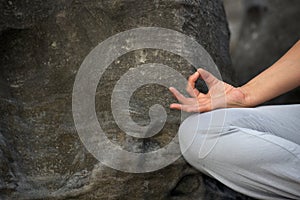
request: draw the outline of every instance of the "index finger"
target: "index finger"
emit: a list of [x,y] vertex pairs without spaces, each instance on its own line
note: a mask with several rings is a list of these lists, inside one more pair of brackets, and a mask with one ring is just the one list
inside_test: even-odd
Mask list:
[[200,76],[199,72],[197,71],[189,77],[188,82],[188,83],[193,90],[195,88],[195,84],[198,79]]
[[196,72],[190,76],[188,80],[188,84],[186,88],[186,90],[192,97],[196,97],[199,93],[199,91],[195,88],[195,84],[198,79],[200,76],[201,75],[197,72]]

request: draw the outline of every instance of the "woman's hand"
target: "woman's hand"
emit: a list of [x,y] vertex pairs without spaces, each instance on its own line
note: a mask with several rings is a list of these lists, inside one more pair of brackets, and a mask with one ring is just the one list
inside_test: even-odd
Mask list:
[[[185,97],[174,88],[169,88],[181,104],[175,103],[170,105],[170,108],[191,112],[205,112],[220,108],[233,107],[251,107],[259,105],[267,101],[293,89],[300,86],[300,39],[287,53],[271,66],[244,85],[240,87],[236,88],[224,82],[219,80],[211,74],[203,69],[199,69],[190,77],[188,82],[187,91],[191,96],[190,98]],[[209,89],[207,94],[200,93],[195,87],[195,83],[198,78],[204,79]]]
[[[200,68],[194,74],[189,77],[187,88],[187,91],[191,97],[186,97],[174,88],[172,87],[168,89],[174,94],[174,95],[181,104],[175,103],[171,104],[170,108],[174,109],[181,110],[188,112],[205,112],[220,108],[233,107],[248,107],[249,103],[248,105],[246,98],[247,97],[246,92],[241,89],[243,88],[236,88],[224,82],[219,80],[209,72],[204,70]],[[204,80],[208,87],[209,91],[207,94],[202,93],[198,91],[195,87],[195,83],[199,77]]]

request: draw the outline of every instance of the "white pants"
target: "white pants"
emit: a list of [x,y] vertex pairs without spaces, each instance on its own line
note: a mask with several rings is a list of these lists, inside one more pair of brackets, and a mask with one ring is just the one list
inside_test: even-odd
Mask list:
[[182,153],[186,161],[202,172],[215,178],[229,187],[239,192],[258,199],[300,199],[300,104],[298,105],[265,106],[254,108],[239,108],[221,109],[206,113],[192,115],[183,122],[179,130],[179,140]]

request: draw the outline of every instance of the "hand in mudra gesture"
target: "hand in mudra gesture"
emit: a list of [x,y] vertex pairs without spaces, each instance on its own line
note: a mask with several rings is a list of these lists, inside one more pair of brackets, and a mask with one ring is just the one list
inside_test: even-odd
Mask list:
[[[245,92],[241,88],[237,88],[222,81],[218,79],[206,70],[199,68],[194,74],[189,77],[188,81],[187,90],[188,94],[192,97],[186,97],[177,90],[171,86],[169,89],[174,95],[180,103],[174,103],[169,106],[173,109],[182,110],[188,112],[205,112],[220,108],[233,107],[247,107],[246,96]],[[200,78],[203,79],[207,85],[209,90],[207,94],[202,93],[198,91],[195,87],[195,83],[199,77]]]

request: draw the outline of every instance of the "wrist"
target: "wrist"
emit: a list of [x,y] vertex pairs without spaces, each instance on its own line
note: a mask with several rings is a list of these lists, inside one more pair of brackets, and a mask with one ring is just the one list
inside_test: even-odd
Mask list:
[[253,107],[259,104],[256,103],[255,96],[253,95],[253,91],[254,91],[252,86],[250,85],[252,84],[246,84],[238,88],[241,90],[244,95],[244,101],[245,107]]

